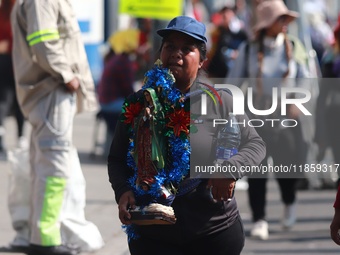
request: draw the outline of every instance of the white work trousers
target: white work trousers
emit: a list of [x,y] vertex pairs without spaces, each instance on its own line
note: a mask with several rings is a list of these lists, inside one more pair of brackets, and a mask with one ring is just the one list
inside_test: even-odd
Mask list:
[[[72,173],[72,165],[79,164],[79,159],[75,148],[72,143],[73,122],[76,110],[76,95],[66,91],[65,87],[61,87],[53,91],[47,96],[41,99],[30,113],[28,119],[32,127],[30,150],[30,158],[32,182],[31,212],[30,225],[31,235],[30,242],[34,244],[45,246],[55,246],[61,244],[60,222],[62,209],[65,198],[65,194],[67,182]],[[81,190],[78,192],[85,192],[85,190]]]

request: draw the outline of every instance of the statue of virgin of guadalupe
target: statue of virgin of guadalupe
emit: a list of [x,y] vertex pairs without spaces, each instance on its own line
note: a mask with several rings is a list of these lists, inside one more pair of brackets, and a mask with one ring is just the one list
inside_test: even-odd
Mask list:
[[151,88],[146,88],[143,93],[144,97],[144,108],[141,113],[137,118],[134,129],[135,133],[135,146],[134,157],[138,171],[138,177],[136,183],[136,185],[146,191],[148,191],[153,183],[155,183],[155,176],[157,175],[159,170],[164,168],[165,164],[165,158],[166,152],[165,148],[166,138],[162,133],[162,129],[164,128],[164,112],[156,94],[155,90]]

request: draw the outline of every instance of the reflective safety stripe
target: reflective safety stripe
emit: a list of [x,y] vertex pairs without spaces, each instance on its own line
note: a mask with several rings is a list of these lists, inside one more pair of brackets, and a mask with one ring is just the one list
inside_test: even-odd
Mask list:
[[47,41],[56,40],[60,38],[59,31],[56,29],[47,29],[43,30],[37,31],[27,36],[26,39],[28,42],[30,46],[32,46],[38,43]]
[[57,177],[47,177],[42,212],[40,220],[40,230],[42,245],[45,246],[53,246],[60,245],[61,243],[60,227],[58,222],[60,214],[64,196],[64,192],[66,185],[66,179]]

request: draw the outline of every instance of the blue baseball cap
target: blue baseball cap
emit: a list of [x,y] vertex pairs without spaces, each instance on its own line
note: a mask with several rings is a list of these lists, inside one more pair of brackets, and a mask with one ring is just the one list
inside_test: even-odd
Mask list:
[[204,24],[200,22],[193,18],[186,16],[178,16],[171,20],[165,29],[156,30],[159,36],[163,37],[170,33],[174,31],[181,32],[190,36],[193,38],[203,42],[207,43],[207,39],[205,36],[206,28]]

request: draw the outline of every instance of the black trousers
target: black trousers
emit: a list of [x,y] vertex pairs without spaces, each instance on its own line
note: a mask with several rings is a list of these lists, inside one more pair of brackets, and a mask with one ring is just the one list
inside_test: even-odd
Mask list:
[[[303,138],[300,123],[295,127],[291,127],[278,130],[274,132],[270,132],[259,129],[257,130],[259,134],[265,142],[267,147],[267,154],[261,165],[267,165],[269,156],[273,157],[273,163],[276,167],[280,165],[290,167],[290,165],[295,165],[297,166],[305,163],[307,154],[307,144],[301,139]],[[267,176],[260,173],[249,177],[248,180],[249,187],[248,192],[249,201],[252,212],[252,217],[254,222],[261,219],[265,219],[266,196],[267,188],[266,190]],[[293,174],[281,173],[280,171],[276,176],[280,191],[282,201],[285,205],[289,205],[295,202],[296,198],[296,186],[297,178],[300,178],[299,173]]]
[[173,243],[172,240],[154,240],[149,238],[141,237],[136,240],[131,240],[129,243],[130,254],[135,255],[205,255],[209,254],[218,255],[240,255],[244,245],[244,239],[245,241],[243,226],[240,218],[238,218],[233,225],[226,229],[217,233],[205,236],[206,237],[182,243]]

